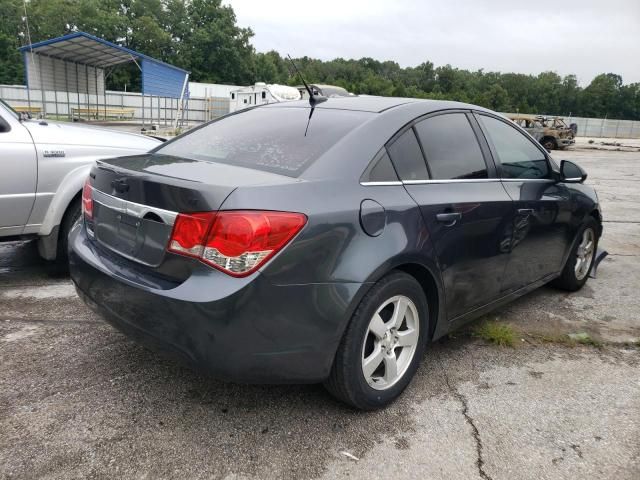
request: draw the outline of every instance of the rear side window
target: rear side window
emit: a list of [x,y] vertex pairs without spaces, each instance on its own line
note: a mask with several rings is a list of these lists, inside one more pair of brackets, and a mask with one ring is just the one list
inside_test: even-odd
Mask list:
[[196,160],[226,164],[297,177],[317,159],[348,133],[368,119],[371,113],[316,108],[309,120],[309,108],[291,108],[281,107],[271,108],[259,107],[224,117],[162,146],[154,153],[175,156]]
[[429,178],[428,173],[422,152],[412,128],[406,131],[391,144],[387,148],[388,152],[401,180],[424,180]]
[[542,179],[549,178],[550,171],[545,155],[534,144],[530,139],[510,125],[497,119],[483,115],[477,115],[488,137],[487,139],[492,146],[498,158],[502,178],[531,179]]
[[430,117],[418,123],[415,127],[423,147],[428,165],[433,179],[466,179],[487,178],[488,174],[483,155],[473,130],[465,114],[461,113],[453,113]]
[[386,150],[382,149],[376,156],[362,176],[361,179],[362,182],[381,182],[398,181],[398,177],[396,173]]

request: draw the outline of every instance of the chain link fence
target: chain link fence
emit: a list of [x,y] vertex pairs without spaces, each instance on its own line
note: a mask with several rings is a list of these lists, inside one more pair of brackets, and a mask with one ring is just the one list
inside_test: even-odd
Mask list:
[[565,121],[568,125],[574,122],[577,126],[577,136],[584,137],[609,138],[617,138],[640,139],[640,121],[606,119],[575,117],[565,117]]
[[[152,96],[131,92],[107,91],[105,95],[100,95],[59,91],[45,91],[29,89],[23,86],[7,85],[0,85],[0,98],[19,111],[31,113],[33,117],[67,120],[117,121],[127,121],[144,125],[151,124],[168,126],[173,124],[179,113],[179,100],[175,98]],[[182,117],[184,124],[202,123],[224,115],[229,112],[230,99],[218,97],[192,97],[185,100]]]

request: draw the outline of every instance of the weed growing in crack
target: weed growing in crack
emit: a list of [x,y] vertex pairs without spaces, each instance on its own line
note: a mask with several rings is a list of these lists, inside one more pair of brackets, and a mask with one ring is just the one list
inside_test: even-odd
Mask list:
[[473,330],[473,335],[496,345],[512,347],[515,345],[516,334],[510,325],[493,320],[489,320],[477,325]]

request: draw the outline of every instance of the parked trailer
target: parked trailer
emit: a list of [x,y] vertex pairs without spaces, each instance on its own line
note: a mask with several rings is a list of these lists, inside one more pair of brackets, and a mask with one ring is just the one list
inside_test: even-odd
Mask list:
[[287,101],[299,100],[301,97],[299,91],[294,87],[276,84],[267,84],[263,82],[257,82],[252,86],[246,87],[230,92],[230,112],[231,112],[257,105]]

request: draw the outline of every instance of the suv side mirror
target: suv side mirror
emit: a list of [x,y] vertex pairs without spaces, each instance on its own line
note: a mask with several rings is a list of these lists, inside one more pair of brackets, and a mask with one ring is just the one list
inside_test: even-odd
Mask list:
[[567,183],[581,183],[585,181],[587,177],[587,173],[578,165],[570,161],[566,160],[561,160],[560,171],[561,181]]

